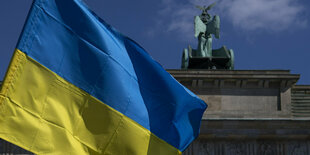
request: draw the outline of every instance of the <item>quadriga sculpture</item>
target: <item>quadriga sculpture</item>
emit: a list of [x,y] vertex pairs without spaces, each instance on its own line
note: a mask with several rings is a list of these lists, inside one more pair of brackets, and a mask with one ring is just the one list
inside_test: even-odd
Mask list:
[[189,45],[188,49],[184,49],[182,57],[182,64],[181,68],[184,69],[225,69],[234,70],[234,53],[232,49],[228,49],[224,46],[219,49],[212,49],[212,33],[218,40],[220,36],[219,34],[220,32],[220,17],[216,15],[212,17],[208,12],[215,4],[215,2],[207,7],[195,6],[203,11],[200,16],[195,16],[194,24],[195,26],[195,37],[198,38],[198,45],[197,49],[193,49]]

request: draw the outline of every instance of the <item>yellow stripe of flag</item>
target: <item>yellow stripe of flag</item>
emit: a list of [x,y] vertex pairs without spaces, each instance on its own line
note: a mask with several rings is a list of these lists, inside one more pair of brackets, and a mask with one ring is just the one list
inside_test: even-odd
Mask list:
[[16,50],[9,68],[10,69],[6,76],[5,81],[0,93],[0,136],[4,139],[20,146],[37,154],[71,154],[75,155],[90,154],[148,154],[152,155],[167,154],[182,154],[179,150],[165,142],[137,123],[129,118],[98,100],[77,87],[71,84],[56,74],[29,57],[19,50]]

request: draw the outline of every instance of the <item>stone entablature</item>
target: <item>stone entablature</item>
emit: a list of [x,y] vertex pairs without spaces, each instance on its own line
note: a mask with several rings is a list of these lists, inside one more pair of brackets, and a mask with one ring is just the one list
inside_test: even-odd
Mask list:
[[192,69],[190,70],[166,70],[171,74],[180,82],[187,87],[191,87],[196,88],[196,87],[203,88],[285,88],[292,87],[298,80],[300,76],[299,74],[290,74],[290,70],[196,70]]
[[177,80],[195,93],[207,103],[209,107],[205,113],[203,118],[284,118],[292,118],[291,109],[291,88],[299,79],[299,74],[290,74],[290,70],[168,70]]

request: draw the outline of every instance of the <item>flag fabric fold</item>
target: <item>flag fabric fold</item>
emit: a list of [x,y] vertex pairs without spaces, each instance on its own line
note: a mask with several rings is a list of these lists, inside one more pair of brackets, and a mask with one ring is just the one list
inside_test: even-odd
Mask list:
[[193,93],[179,83],[146,53],[144,49],[132,40],[118,32],[90,11],[81,0],[35,0],[32,6],[0,92],[0,137],[37,154],[179,154],[198,136],[201,118],[207,105]]

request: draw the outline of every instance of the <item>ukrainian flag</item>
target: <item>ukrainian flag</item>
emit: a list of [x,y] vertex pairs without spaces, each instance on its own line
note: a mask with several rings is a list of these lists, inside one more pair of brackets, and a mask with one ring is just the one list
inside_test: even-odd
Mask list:
[[0,94],[0,137],[36,154],[63,154],[70,155],[97,154],[114,154],[118,155],[147,154],[161,155],[166,154],[179,154],[198,136],[201,118],[207,105],[195,95],[179,83],[146,53],[144,49],[130,39],[118,32],[94,14],[79,0],[34,0],[32,7],[7,73]]

